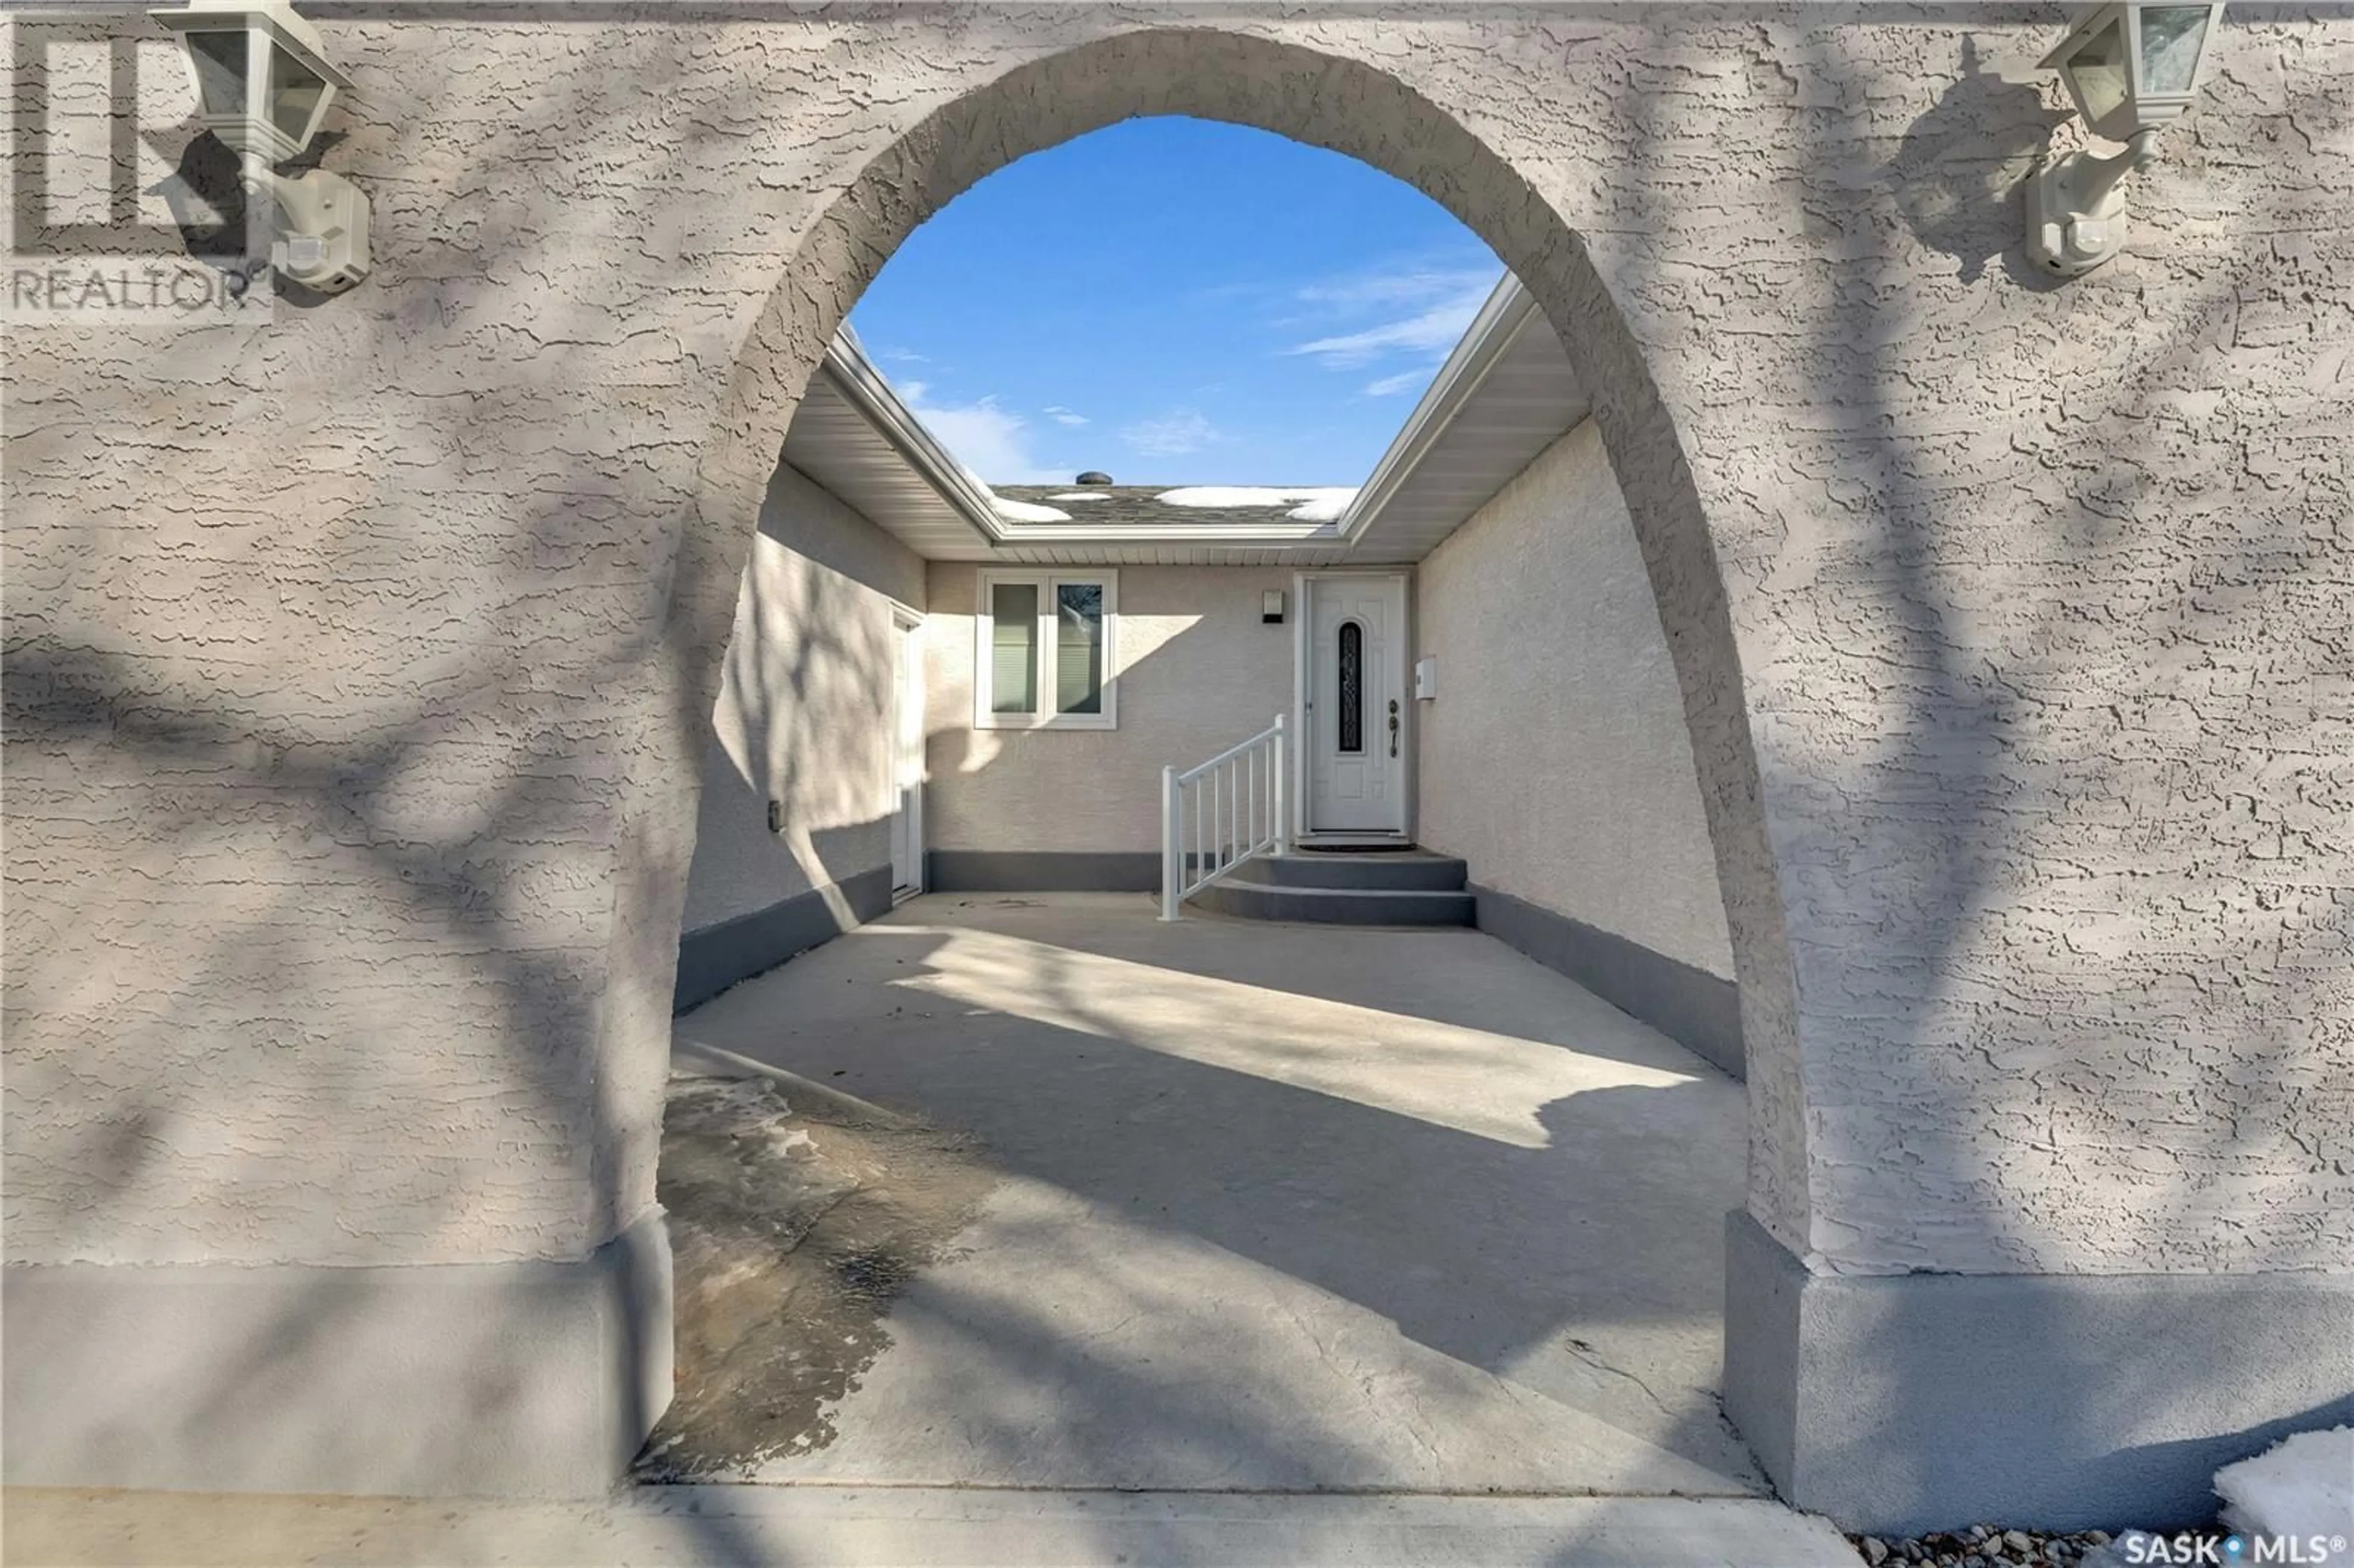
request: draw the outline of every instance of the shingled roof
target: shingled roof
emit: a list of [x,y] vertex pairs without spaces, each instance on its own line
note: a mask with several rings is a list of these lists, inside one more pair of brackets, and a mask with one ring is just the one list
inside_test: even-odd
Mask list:
[[1192,530],[1226,525],[1262,526],[1273,523],[1333,523],[1355,495],[1355,487],[1306,486],[1301,487],[1129,485],[991,485],[1006,520],[1051,526],[1156,525]]

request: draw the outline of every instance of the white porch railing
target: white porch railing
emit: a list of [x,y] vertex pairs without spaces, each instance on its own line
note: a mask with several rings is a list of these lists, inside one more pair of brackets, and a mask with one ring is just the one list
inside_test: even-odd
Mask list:
[[1279,713],[1269,728],[1184,772],[1165,766],[1162,778],[1163,858],[1161,919],[1180,920],[1182,901],[1254,855],[1288,850],[1286,719]]

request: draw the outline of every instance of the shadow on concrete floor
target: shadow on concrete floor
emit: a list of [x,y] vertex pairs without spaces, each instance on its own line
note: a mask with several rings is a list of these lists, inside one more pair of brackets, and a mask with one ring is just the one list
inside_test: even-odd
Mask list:
[[1007,1176],[945,1260],[911,1280],[882,1325],[889,1344],[832,1413],[830,1442],[763,1467],[762,1479],[908,1484],[1316,1490],[1760,1493],[1764,1483],[1717,1410],[1723,1213],[1741,1202],[1745,1156],[1741,1086],[1575,985],[1478,933],[1155,923],[1150,901],[1120,895],[922,898],[676,1021],[679,1056],[729,1053],[975,1134]]

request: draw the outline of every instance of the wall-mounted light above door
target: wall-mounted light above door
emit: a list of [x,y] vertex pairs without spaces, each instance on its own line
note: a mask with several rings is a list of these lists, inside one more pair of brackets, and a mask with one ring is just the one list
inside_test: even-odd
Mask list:
[[2037,264],[2063,276],[2080,276],[2111,259],[2123,248],[2126,229],[2125,200],[2117,186],[2126,175],[2153,161],[2156,132],[2185,112],[2193,102],[2225,5],[2221,3],[2168,4],[2161,0],[2114,0],[2084,18],[2041,64],[2058,71],[2093,135],[2126,143],[2123,151],[2104,155],[2079,149],[2045,163],[2029,183],[2027,252]]
[[179,35],[198,98],[198,122],[242,157],[241,181],[249,204],[249,271],[266,263],[295,282],[323,293],[340,293],[365,280],[370,270],[367,197],[345,178],[320,168],[281,174],[276,165],[300,156],[313,143],[336,94],[349,89],[349,79],[323,59],[320,34],[284,0],[191,0],[184,9],[150,12],[157,22]]

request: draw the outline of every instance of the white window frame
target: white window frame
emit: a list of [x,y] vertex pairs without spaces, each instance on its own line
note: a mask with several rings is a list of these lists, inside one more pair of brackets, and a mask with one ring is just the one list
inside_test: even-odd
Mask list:
[[[974,646],[974,728],[980,729],[1108,731],[1117,729],[1118,662],[1118,575],[1116,569],[983,569],[979,574]],[[1103,596],[1103,667],[1101,712],[1095,714],[1066,714],[1052,712],[1059,620],[1055,611],[1061,585],[1100,585]],[[1030,585],[1037,588],[1038,625],[1035,639],[1036,683],[1042,711],[1032,715],[993,712],[994,588],[999,584]]]

